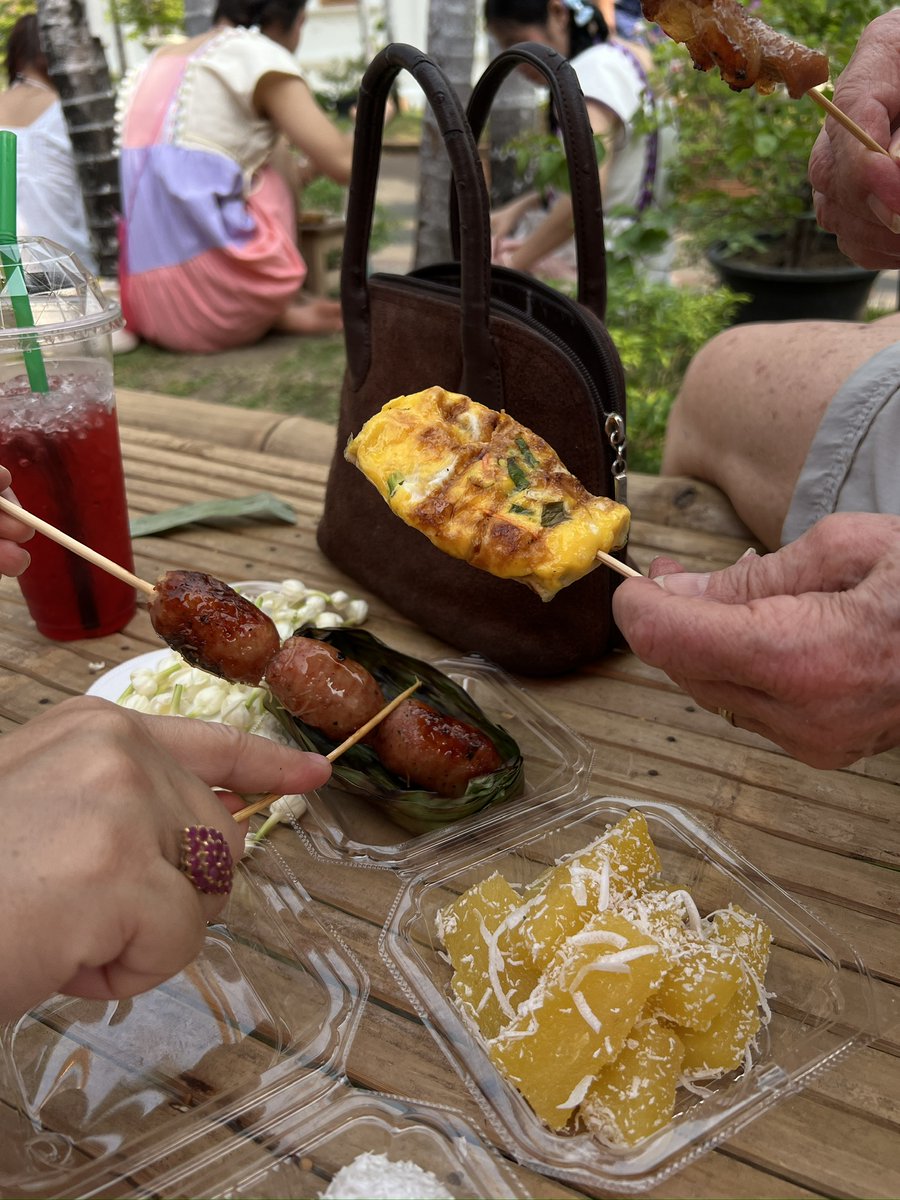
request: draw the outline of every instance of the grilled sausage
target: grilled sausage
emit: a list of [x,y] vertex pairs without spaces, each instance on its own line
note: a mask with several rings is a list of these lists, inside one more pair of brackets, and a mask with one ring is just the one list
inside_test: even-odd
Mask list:
[[265,672],[265,680],[272,692],[285,709],[338,742],[352,734],[384,707],[385,701],[381,688],[369,672],[360,664],[344,656],[332,646],[317,640],[295,635],[287,640],[270,661]]
[[484,733],[456,718],[443,714],[423,702],[410,699],[405,701],[373,730],[368,739],[386,768],[411,784],[450,798],[462,797],[471,779],[497,770],[503,763],[494,745]]
[[258,684],[270,659],[280,646],[280,638],[274,622],[257,607],[220,580],[200,572],[177,570],[165,573],[157,582],[149,606],[150,619],[156,632],[192,665],[233,682],[254,685]]

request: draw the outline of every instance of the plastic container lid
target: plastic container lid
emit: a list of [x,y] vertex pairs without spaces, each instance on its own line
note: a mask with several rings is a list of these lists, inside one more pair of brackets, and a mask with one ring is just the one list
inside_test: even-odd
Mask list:
[[[220,1161],[217,1176],[206,1165],[196,1177],[204,1195],[226,1196],[231,1200],[264,1197],[276,1200],[321,1196],[336,1173],[364,1153],[384,1155],[393,1162],[409,1162],[434,1175],[446,1191],[455,1198],[520,1197],[524,1194],[514,1175],[500,1155],[486,1145],[471,1124],[456,1110],[413,1100],[357,1091],[341,1084],[328,1095],[328,1103],[305,1109],[282,1122],[265,1140],[265,1146],[244,1147]],[[200,1194],[192,1185],[192,1176],[181,1177],[179,1183],[183,1196]]]
[[344,945],[315,918],[311,902],[272,843],[264,843],[237,867],[234,890],[218,924],[210,927],[203,952],[195,962],[167,983],[130,1000],[109,1003],[56,996],[0,1033],[0,1070],[4,1075],[4,1098],[16,1106],[15,1128],[0,1137],[0,1174],[6,1195],[93,1195],[102,1190],[125,1197],[146,1168],[175,1177],[200,1155],[237,1139],[219,1126],[239,1126],[260,1137],[283,1116],[324,1097],[342,1074],[368,988],[368,978]]
[[0,288],[0,354],[12,350],[21,351],[30,347],[36,337],[41,346],[88,339],[111,333],[123,325],[119,302],[104,295],[97,279],[76,256],[57,243],[41,237],[22,237],[16,244],[35,325],[29,329],[19,328],[7,290]]
[[578,735],[540,707],[506,672],[476,656],[435,660],[432,665],[442,671],[474,698],[490,719],[505,729],[517,742],[525,760],[525,780],[523,792],[504,803],[489,806],[465,818],[426,833],[411,836],[367,801],[344,790],[336,782],[308,796],[308,809],[300,824],[313,852],[323,858],[410,871],[427,864],[453,846],[470,840],[505,814],[525,810],[533,811],[575,801],[583,796],[593,759],[593,751]]
[[[655,1185],[800,1088],[839,1057],[868,1043],[898,1024],[898,1013],[881,1009],[868,974],[855,951],[705,825],[675,806],[638,800],[588,798],[573,806],[565,816],[538,812],[510,818],[480,831],[466,849],[447,855],[410,879],[399,893],[379,946],[397,980],[497,1132],[506,1151],[526,1166],[575,1185],[626,1193],[642,1191]],[[436,926],[437,912],[464,890],[499,870],[514,886],[530,884],[548,865],[588,844],[632,809],[643,811],[663,863],[663,877],[689,890],[702,914],[734,903],[760,916],[771,928],[775,938],[766,982],[773,1016],[760,1033],[750,1068],[705,1085],[705,1095],[680,1089],[675,1118],[665,1127],[629,1150],[606,1147],[585,1132],[555,1134],[538,1119],[522,1096],[492,1065],[481,1036],[466,1023],[450,988],[451,969],[442,952]]]

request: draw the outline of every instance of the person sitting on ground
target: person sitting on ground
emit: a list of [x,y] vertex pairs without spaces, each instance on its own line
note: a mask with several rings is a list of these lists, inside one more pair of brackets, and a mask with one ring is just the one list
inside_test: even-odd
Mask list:
[[295,185],[310,173],[290,156],[292,146],[315,171],[343,184],[349,180],[353,137],[339,130],[315,100],[295,58],[305,17],[306,0],[218,0],[212,30],[184,42],[161,47],[124,85],[119,110],[122,219],[120,273],[122,305],[129,328],[147,340],[175,351],[210,352],[256,342],[271,330],[299,335],[335,332],[341,327],[340,306],[336,301],[307,298],[300,290],[307,271],[296,244]]
[[82,195],[60,98],[50,79],[47,59],[41,47],[38,19],[33,12],[19,18],[9,33],[6,49],[6,64],[9,86],[0,96],[0,128],[14,132],[17,138],[17,211],[18,233],[49,238],[77,256],[89,271],[96,272],[97,264],[90,238]]
[[[526,40],[550,46],[570,61],[583,91],[592,130],[602,139],[606,151],[599,169],[607,236],[633,224],[635,217],[608,216],[615,208],[640,214],[650,207],[663,208],[666,202],[666,176],[676,133],[662,98],[654,94],[648,77],[653,61],[647,48],[616,36],[599,7],[582,0],[485,0],[484,12],[488,30],[503,49]],[[559,278],[574,276],[572,202],[568,192],[554,197],[545,212],[543,195],[529,190],[492,213],[493,260],[505,266]],[[648,257],[640,266],[650,278],[667,278],[671,254],[669,249]],[[636,118],[645,110],[655,123],[649,132],[639,128]],[[522,69],[534,83],[545,84],[544,76],[526,67]]]
[[[900,744],[900,314],[894,313],[869,323],[808,321],[742,325],[717,336],[693,360],[670,418],[663,461],[663,473],[693,476],[719,486],[760,541],[777,553],[745,556],[728,569],[710,574],[684,573],[672,560],[658,560],[651,568],[652,579],[627,579],[614,594],[615,619],[636,654],[665,671],[701,704],[741,727],[759,732],[804,761],[820,767],[839,767]],[[900,268],[900,130],[900,10],[895,9],[868,24],[836,86],[835,102],[889,152],[889,157],[868,150],[830,117],[812,149],[809,171],[819,222],[859,264],[876,269]]]
[[[147,716],[91,696],[67,700],[0,739],[0,809],[8,835],[0,852],[0,893],[6,918],[0,929],[0,1022],[11,1021],[56,992],[103,1000],[123,999],[156,986],[188,965],[202,949],[206,923],[216,917],[227,899],[233,867],[243,852],[245,826],[231,818],[246,802],[239,793],[301,794],[325,783],[332,772],[327,759],[219,724],[182,718]],[[23,544],[34,531],[6,514],[0,514],[0,575],[18,576],[29,566],[29,555]],[[194,866],[185,855],[186,835],[212,846],[220,862],[217,876]],[[12,500],[9,471],[0,466],[0,492]]]

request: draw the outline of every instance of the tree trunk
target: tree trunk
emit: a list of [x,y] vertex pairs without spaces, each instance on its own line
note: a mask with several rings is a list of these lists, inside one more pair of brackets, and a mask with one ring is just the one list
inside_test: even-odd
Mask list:
[[89,229],[101,276],[116,276],[118,261],[117,225],[119,210],[118,162],[114,146],[115,99],[102,43],[92,35],[87,25],[83,4],[78,0],[38,0],[38,16],[42,46],[47,56],[50,78],[60,95],[86,211]]
[[188,37],[194,37],[207,31],[210,27],[215,6],[215,0],[184,0],[184,28]]
[[[422,130],[422,142],[420,152],[420,184],[415,262],[416,267],[447,260],[451,252],[448,213],[449,192],[451,172],[443,141],[431,111],[426,109]],[[443,69],[464,106],[470,95],[476,21],[476,0],[431,0],[428,27],[428,53]]]
[[[539,129],[540,117],[535,88],[519,71],[513,71],[501,85],[492,108],[489,126],[490,190],[492,207],[502,205],[527,188],[528,182],[516,163],[516,151],[510,148],[510,143],[523,134],[535,132]],[[492,38],[488,49],[492,59],[500,49]]]

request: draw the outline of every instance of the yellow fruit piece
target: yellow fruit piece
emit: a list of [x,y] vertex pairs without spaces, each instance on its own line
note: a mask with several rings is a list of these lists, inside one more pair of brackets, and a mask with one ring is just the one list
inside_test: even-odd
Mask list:
[[737,991],[744,974],[736,955],[720,947],[710,944],[690,933],[683,933],[677,949],[669,954],[670,966],[659,990],[653,998],[654,1011],[677,1025],[699,1030],[707,1029],[716,1015],[723,1011]]
[[565,938],[583,927],[593,915],[617,904],[622,898],[636,894],[650,878],[660,870],[660,861],[642,812],[633,811],[580,852],[563,861],[543,876],[544,882],[540,890],[529,898],[521,921],[512,936],[519,941],[521,959],[529,955],[538,966],[547,965]]
[[546,1123],[555,1130],[565,1127],[600,1069],[617,1058],[652,989],[658,986],[667,966],[657,943],[619,915],[604,911],[562,944],[527,1002],[521,1006],[515,1019],[502,1029],[489,1046],[490,1057]]
[[709,939],[734,950],[762,983],[767,968],[772,937],[771,929],[757,916],[748,912],[734,904],[713,914],[710,923]]
[[603,1068],[588,1092],[578,1112],[589,1130],[608,1144],[632,1146],[666,1124],[673,1116],[684,1048],[676,1033],[653,1018],[642,1018],[632,1029],[618,1058]]
[[683,1071],[687,1077],[712,1076],[734,1070],[743,1063],[746,1049],[761,1026],[760,993],[753,979],[747,973],[742,980],[727,1007],[713,1019],[707,1029],[703,1031],[678,1027],[676,1031],[684,1045]]
[[506,879],[496,873],[463,894],[452,904],[440,912],[438,919],[439,933],[455,971],[451,984],[464,1010],[486,1038],[492,1038],[514,1015],[518,1004],[530,994],[539,978],[539,972],[529,961],[523,962],[515,946],[510,946],[509,929],[503,924],[520,909],[522,901]]

